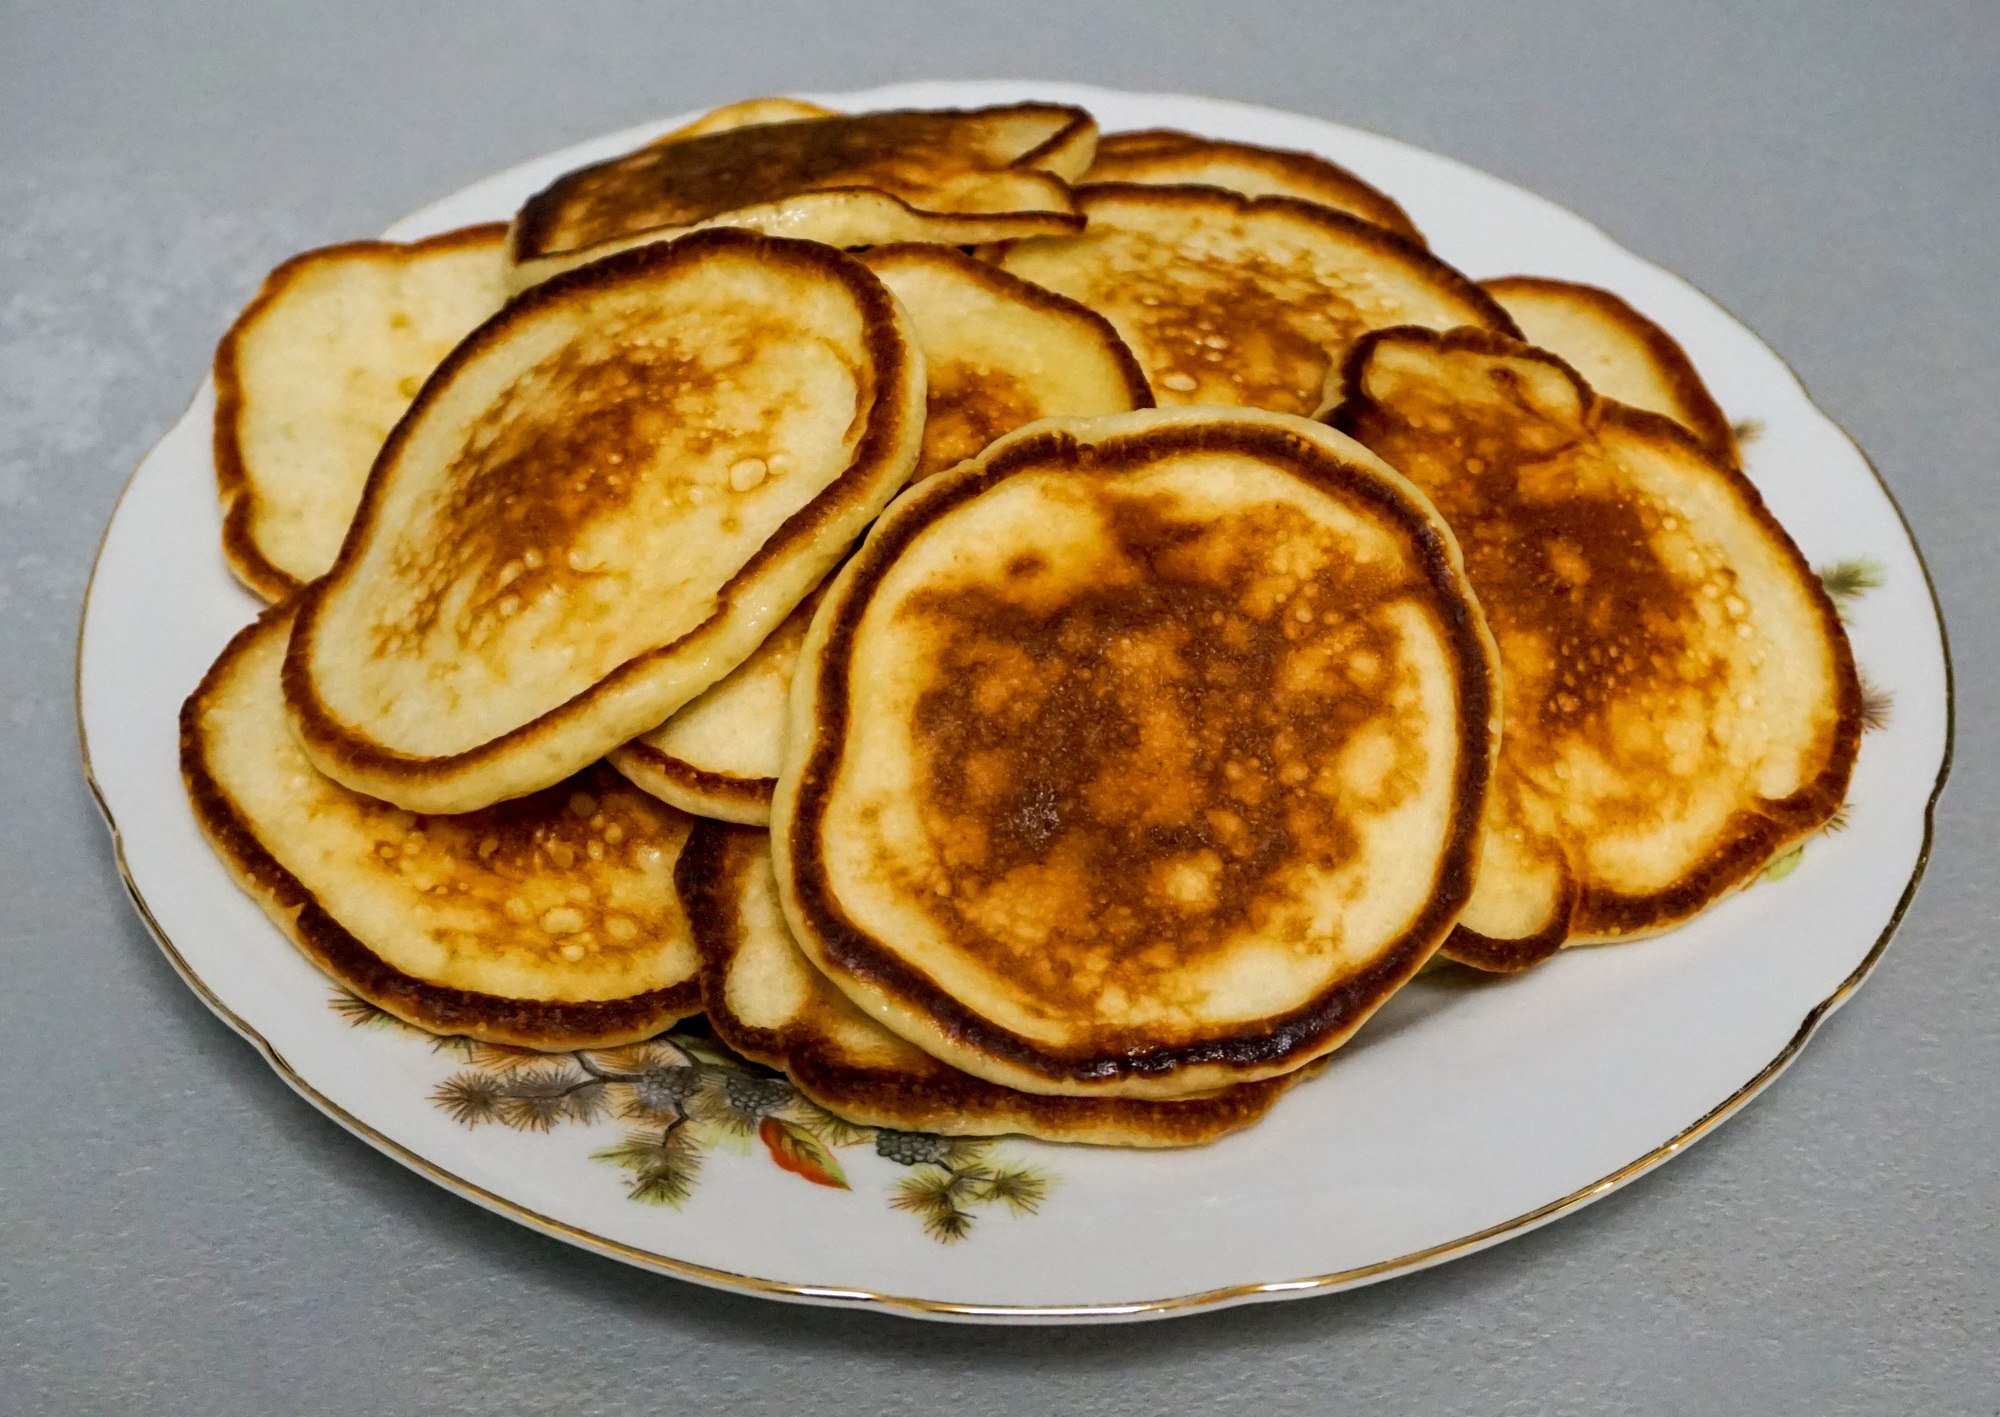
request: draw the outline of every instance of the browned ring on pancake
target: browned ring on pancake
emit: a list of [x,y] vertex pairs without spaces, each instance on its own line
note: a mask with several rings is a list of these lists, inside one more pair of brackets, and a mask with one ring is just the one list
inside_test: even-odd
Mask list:
[[[1030,427],[899,498],[827,593],[793,684],[791,737],[772,816],[785,913],[805,954],[871,1016],[950,1065],[1020,1091],[1167,1098],[1278,1074],[1332,1051],[1431,956],[1471,890],[1478,820],[1498,731],[1492,647],[1448,533],[1416,489],[1353,443],[1321,439],[1304,420],[1252,410],[1159,410]],[[914,669],[872,662],[864,685],[852,665],[910,615]],[[1057,550],[1042,552],[995,528],[1046,525]],[[865,730],[909,764],[852,745]],[[925,550],[924,537],[962,513],[964,526]],[[917,625],[933,609],[967,631]]]
[[[767,831],[700,821],[676,865],[676,882],[700,952],[702,997],[710,1026],[723,1044],[746,1058],[783,1070],[811,1101],[858,1125],[958,1136],[1022,1133],[1057,1142],[1171,1148],[1205,1144],[1260,1121],[1283,1093],[1318,1067],[1182,1100],[1038,1095],[1000,1087],[947,1066],[870,1020],[802,957],[778,910]],[[733,971],[748,957],[746,989],[782,994],[803,975],[810,978],[796,998],[756,1002],[778,1018],[745,1019]],[[793,970],[775,982],[773,952]]]

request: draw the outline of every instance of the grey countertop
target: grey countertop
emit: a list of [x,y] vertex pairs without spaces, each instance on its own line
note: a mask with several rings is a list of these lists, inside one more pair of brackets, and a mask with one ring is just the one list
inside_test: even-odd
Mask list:
[[[1900,4],[1228,3],[559,4],[541,0],[299,5],[200,0],[0,4],[0,687],[7,840],[0,857],[0,1413],[969,1412],[2000,1413],[2000,1003],[1992,925],[2000,909],[2000,555],[2000,397],[2000,9],[1989,2]],[[269,265],[301,247],[375,232],[403,211],[526,156],[641,119],[753,93],[1015,74],[1241,97],[1372,128],[1464,159],[1560,201],[1709,291],[1767,337],[1882,467],[1926,551],[1949,617],[1958,674],[1958,749],[1927,883],[1878,973],[1765,1099],[1675,1164],[1573,1218],[1465,1261],[1348,1294],[1126,1329],[994,1332],[792,1308],[698,1290],[579,1253],[475,1209],[382,1158],[308,1109],[177,981],[128,908],[78,770],[71,702],[73,634],[92,549],[127,470],[179,413],[227,322]]]

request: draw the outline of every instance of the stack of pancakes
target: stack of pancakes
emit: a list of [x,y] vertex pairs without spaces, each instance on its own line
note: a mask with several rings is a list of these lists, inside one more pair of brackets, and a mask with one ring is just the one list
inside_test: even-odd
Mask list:
[[624,156],[564,175],[498,227],[309,251],[277,269],[218,350],[216,446],[228,564],[272,605],[234,640],[182,709],[182,768],[199,821],[235,875],[307,955],[347,988],[420,1027],[539,1050],[629,1043],[702,1011],[719,1040],[859,1125],[1155,1147],[1199,1143],[1254,1122],[1437,955],[1496,972],[1685,922],[1832,819],[1845,794],[1859,738],[1859,681],[1832,603],[1746,478],[1729,424],[1674,341],[1610,293],[1537,277],[1474,282],[1438,259],[1397,202],[1323,158],[1162,131],[1105,135],[1082,109],[1050,104],[845,115],[786,98],[733,104]]

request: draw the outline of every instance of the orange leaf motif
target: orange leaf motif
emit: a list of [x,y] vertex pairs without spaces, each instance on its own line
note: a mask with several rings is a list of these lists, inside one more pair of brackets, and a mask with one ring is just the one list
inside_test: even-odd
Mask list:
[[799,1175],[816,1184],[841,1189],[850,1189],[842,1169],[829,1150],[802,1128],[773,1116],[765,1116],[759,1124],[759,1136],[780,1168]]

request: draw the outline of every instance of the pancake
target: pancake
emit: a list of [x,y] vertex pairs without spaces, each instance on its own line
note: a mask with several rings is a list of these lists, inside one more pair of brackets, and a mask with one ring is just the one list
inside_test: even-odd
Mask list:
[[662,146],[690,138],[752,126],[805,119],[837,116],[837,111],[808,101],[784,97],[767,97],[743,100],[722,106],[653,140],[651,145]]
[[279,599],[330,567],[351,519],[370,468],[388,433],[442,357],[502,304],[501,251],[506,228],[494,224],[453,231],[410,244],[366,240],[307,251],[276,267],[217,347],[214,455],[224,514],[223,543],[226,560],[239,579],[266,599]]
[[1153,397],[1136,360],[1107,320],[1081,304],[1012,276],[949,246],[909,243],[876,247],[857,256],[879,276],[909,313],[925,361],[928,391],[924,444],[915,476],[924,477],[971,457],[1001,435],[1042,417],[1106,414],[1153,406]]
[[606,259],[519,297],[460,346],[426,386],[379,456],[351,533],[331,573],[303,591],[284,678],[292,719],[313,762],[343,784],[415,811],[466,811],[554,784],[660,722],[743,661],[813,588],[910,474],[920,446],[924,389],[921,357],[893,297],[862,265],[826,246],[719,229]]
[[1203,1144],[1259,1121],[1285,1090],[1315,1067],[1188,1100],[1160,1101],[1110,1097],[1054,1097],[1012,1091],[956,1071],[873,1022],[811,966],[793,941],[779,905],[767,832],[704,823],[698,824],[677,868],[677,883],[701,953],[704,1008],[717,1038],[743,1057],[783,1070],[806,1097],[856,1125],[952,1136],[984,1136],[1017,1133],[1063,1142],[1157,1148]]
[[343,987],[417,1027],[509,1045],[555,1050],[637,1041],[699,1010],[695,948],[671,878],[691,822],[598,766],[533,797],[460,817],[420,817],[346,790],[316,772],[288,730],[279,681],[292,610],[281,604],[237,635],[181,710],[182,773],[199,824],[231,873],[304,954]]
[[700,816],[761,826],[767,824],[783,748],[785,710],[797,657],[819,597],[815,593],[800,604],[744,663],[656,728],[609,753],[607,761],[634,784],[670,804]]
[[514,219],[508,242],[509,287],[522,290],[556,272],[636,244],[665,240],[702,226],[729,225],[848,247],[909,240],[965,244],[1081,228],[1068,183],[1089,167],[1097,128],[1085,110],[1062,105],[1023,103],[973,110],[900,110],[738,126],[656,144],[567,174],[529,199]]
[[1492,648],[1449,534],[1421,494],[1366,450],[1303,419],[1248,410],[1158,410],[1032,425],[899,497],[834,581],[810,627],[792,690],[786,752],[773,807],[773,841],[785,914],[805,955],[870,1017],[957,1069],[1023,1092],[1173,1098],[1278,1075],[1332,1051],[1431,956],[1467,898],[1498,717]]
[[1092,165],[1083,179],[1086,183],[1198,184],[1225,188],[1249,196],[1288,196],[1346,212],[1423,245],[1423,236],[1395,200],[1337,164],[1310,153],[1202,137],[1168,128],[1117,132],[1101,135]]
[[1536,277],[1515,276],[1481,282],[1482,287],[1510,314],[1528,341],[1557,355],[1585,378],[1598,395],[1669,417],[1682,426],[1715,457],[1740,466],[1740,456],[1730,422],[1704,384],[1688,356],[1673,338],[1615,294],[1593,286]]
[[1859,738],[1860,693],[1851,651],[1820,582],[1746,479],[1670,420],[1600,397],[1559,357],[1489,333],[1380,331],[1356,346],[1349,378],[1355,392],[1331,419],[1424,487],[1459,537],[1468,572],[1501,650],[1506,711],[1500,764],[1488,802],[1478,886],[1445,953],[1480,968],[1523,968],[1564,945],[1644,936],[1688,920],[1830,819],[1845,796]]
[[1159,403],[1240,405],[1310,415],[1336,400],[1342,360],[1352,342],[1369,329],[1404,323],[1442,327],[1472,325],[1512,332],[1512,323],[1484,292],[1420,247],[1361,219],[1289,197],[1247,197],[1215,187],[1094,184],[1075,190],[1088,225],[1080,235],[1014,241],[996,255],[1002,269],[1077,300],[1105,315],[1137,356]]

